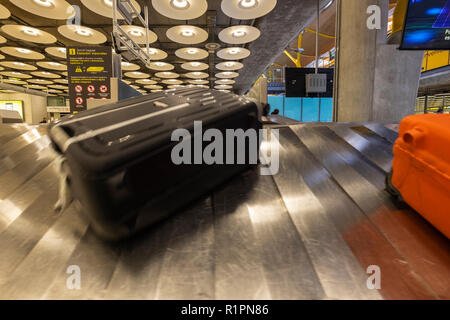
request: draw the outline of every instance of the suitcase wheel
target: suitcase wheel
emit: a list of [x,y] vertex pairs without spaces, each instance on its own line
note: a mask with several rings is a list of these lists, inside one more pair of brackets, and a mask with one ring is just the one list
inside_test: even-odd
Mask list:
[[389,173],[386,176],[385,182],[386,186],[385,190],[393,197],[398,201],[402,203],[404,202],[400,192],[396,189],[392,183],[393,170],[391,169]]

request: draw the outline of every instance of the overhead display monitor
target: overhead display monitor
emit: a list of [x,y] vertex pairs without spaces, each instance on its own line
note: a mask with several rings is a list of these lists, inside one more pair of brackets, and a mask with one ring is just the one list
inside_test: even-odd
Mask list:
[[403,33],[401,49],[406,50],[450,50],[450,0],[409,0]]
[[315,68],[285,68],[285,77],[286,93],[286,97],[333,97],[333,85],[334,69],[330,68],[319,68],[317,73],[326,74],[327,81],[326,88],[326,92],[320,93],[307,93],[306,78],[306,74],[315,74]]
[[23,109],[23,101],[0,101],[0,109],[3,110],[17,111],[20,115],[22,119],[23,120],[24,120]]

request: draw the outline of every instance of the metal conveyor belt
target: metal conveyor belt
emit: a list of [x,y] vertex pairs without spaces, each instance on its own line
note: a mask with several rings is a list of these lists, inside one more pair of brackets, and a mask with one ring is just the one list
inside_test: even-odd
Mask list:
[[[395,125],[365,124],[289,124],[280,127],[280,172],[275,176],[260,176],[257,170],[246,172],[185,211],[166,220],[136,238],[115,246],[99,241],[72,206],[61,215],[54,212],[53,207],[57,197],[57,173],[45,128],[22,125],[0,125],[0,299],[315,299],[450,299],[450,242],[409,207],[397,205],[384,191],[384,177],[392,161],[392,144],[396,136]],[[371,264],[381,267],[381,290],[369,290],[366,285],[367,277],[366,270]],[[81,290],[67,290],[67,267],[75,264],[81,268]]]

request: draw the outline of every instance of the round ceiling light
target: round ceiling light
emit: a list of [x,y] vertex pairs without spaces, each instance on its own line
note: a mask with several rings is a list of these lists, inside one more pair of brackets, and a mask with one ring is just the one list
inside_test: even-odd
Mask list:
[[26,82],[21,80],[11,79],[3,79],[2,82],[11,84],[20,85],[25,85],[28,83]]
[[[146,36],[146,32],[145,28],[137,26],[125,25],[120,27],[130,36],[130,38],[133,40],[138,44],[146,44],[147,42]],[[158,38],[156,34],[152,31],[148,29],[149,41],[150,44],[155,42]]]
[[215,76],[218,78],[225,79],[229,79],[234,78],[239,76],[239,73],[235,72],[227,71],[225,72],[221,72],[216,74]]
[[9,18],[11,14],[9,10],[4,6],[0,4],[0,19],[7,19]]
[[166,79],[171,79],[178,78],[181,76],[178,74],[173,72],[169,72],[165,71],[167,72],[161,72],[155,73],[155,76],[159,78]]
[[35,66],[21,62],[4,61],[3,60],[0,64],[1,65],[5,67],[14,69],[28,71],[33,71],[38,69]]
[[44,61],[40,61],[36,63],[39,67],[41,67],[47,69],[59,71],[63,71],[67,70],[67,66],[63,64],[55,62]]
[[265,15],[272,11],[275,7],[277,3],[277,0],[223,0],[221,4],[221,8],[224,13],[228,16],[235,19],[244,20],[256,19]]
[[167,36],[171,41],[184,44],[196,44],[204,42],[208,39],[208,32],[198,27],[187,25],[179,25],[181,26],[176,26],[168,29],[166,33]]
[[148,68],[153,70],[160,71],[169,71],[174,69],[175,67],[171,64],[164,62],[151,62],[150,64],[149,62]]
[[174,79],[168,79],[166,80],[162,80],[161,82],[168,85],[179,85],[183,83],[183,81],[182,80]]
[[251,26],[245,25],[239,25],[235,26],[229,27],[223,30],[219,34],[219,38],[222,42],[230,44],[243,44],[251,42],[259,38],[261,32],[256,28]]
[[234,61],[227,61],[217,64],[216,67],[217,69],[226,71],[230,71],[242,69],[244,66],[242,63]]
[[132,82],[128,80],[121,79],[122,82],[126,84],[130,85]]
[[205,63],[199,62],[188,62],[182,64],[181,67],[182,68],[186,70],[193,71],[198,71],[205,70],[209,68],[209,65]]
[[175,85],[168,85],[167,88],[172,89],[182,88],[186,86],[178,84],[177,84]]
[[62,90],[68,90],[68,86],[58,85],[48,85],[49,88],[57,89]]
[[220,80],[216,80],[215,83],[221,85],[230,85],[235,83],[235,80],[227,79],[224,79]]
[[22,79],[29,79],[33,77],[29,75],[21,72],[11,71],[3,71],[5,72],[0,72],[0,74],[5,76]]
[[0,35],[0,44],[6,43],[7,41],[7,39]]
[[[112,0],[81,0],[82,4],[87,7],[87,8],[93,12],[98,14],[109,18],[113,18],[113,4]],[[132,2],[135,7],[138,11],[139,12],[141,12],[141,8],[139,4],[134,0],[132,0]],[[124,19],[124,17],[119,13],[117,17],[119,19]]]
[[157,84],[157,82],[153,80],[147,79],[143,79],[139,80],[136,80],[136,83],[146,85]]
[[66,48],[64,47],[47,47],[49,48],[45,48],[46,53],[47,53],[53,56],[60,58],[66,59],[67,55],[66,54]]
[[144,52],[148,53],[149,56],[151,60],[162,60],[166,58],[167,58],[168,54],[164,51],[159,49],[153,48],[149,48],[148,51],[145,47]]
[[82,26],[76,25],[63,25],[58,28],[58,32],[65,37],[71,40],[82,43],[89,44],[101,44],[107,41],[106,36],[100,32],[90,28]]
[[133,72],[128,72],[124,73],[125,76],[131,78],[138,79],[142,79],[149,78],[150,76],[149,74],[141,72],[135,71]]
[[62,84],[68,84],[68,80],[66,79],[55,79],[54,82]]
[[0,60],[5,59],[5,56],[4,56],[0,54]]
[[123,62],[122,60],[121,65],[122,70],[127,71],[136,71],[140,69],[140,66],[136,64],[124,61]]
[[209,74],[204,72],[200,72],[196,71],[197,72],[190,72],[185,74],[186,77],[193,79],[199,79],[208,78],[209,76]]
[[169,18],[177,20],[188,20],[195,19],[203,15],[207,11],[208,5],[206,0],[152,0],[152,4],[155,10],[162,15]]
[[35,15],[50,19],[61,20],[66,20],[71,18],[77,13],[74,9],[71,4],[64,0],[10,0],[11,3],[22,9]]
[[245,48],[241,47],[230,47],[217,51],[217,56],[225,60],[241,60],[246,58],[250,56],[251,52],[251,51]]
[[182,48],[175,51],[175,55],[180,58],[182,59],[189,60],[201,60],[207,58],[209,54],[206,50],[201,49],[192,47],[193,48]]
[[31,72],[31,74],[37,77],[52,79],[56,79],[61,78],[61,76],[55,73],[53,73],[45,71],[34,71],[36,72]]
[[27,82],[35,84],[43,85],[47,85],[55,83],[54,82],[50,80],[38,79],[31,79],[27,80]]
[[230,85],[216,85],[214,88],[218,90],[224,90],[230,89],[234,88]]
[[163,88],[162,86],[158,85],[148,85],[144,86],[144,88],[149,89],[158,90]]
[[217,90],[219,91],[227,93],[231,93],[231,91],[229,90]]
[[40,53],[33,51],[29,49],[16,47],[1,47],[0,50],[1,51],[6,54],[12,56],[24,59],[35,60],[40,60],[45,58],[45,56]]
[[25,41],[42,44],[48,44],[55,43],[58,39],[49,33],[39,30],[39,29],[21,25],[5,25],[1,27],[1,31],[12,37]]
[[194,80],[188,80],[189,83],[192,84],[200,85],[209,84],[209,81],[208,80],[196,79]]
[[27,85],[28,88],[32,89],[43,90],[47,89],[47,87],[35,84],[31,84],[33,85]]

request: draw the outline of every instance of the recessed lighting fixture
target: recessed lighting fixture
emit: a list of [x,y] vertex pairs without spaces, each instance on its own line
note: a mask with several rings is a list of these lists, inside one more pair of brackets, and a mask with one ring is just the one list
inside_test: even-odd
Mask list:
[[196,49],[189,49],[188,48],[187,53],[193,55],[197,53],[199,51]]
[[45,71],[41,73],[44,75],[50,75],[50,73]]
[[26,64],[19,62],[15,62],[12,64],[20,66],[24,66]]
[[148,52],[150,55],[154,55],[158,52],[156,51],[158,50],[150,48],[148,51]]
[[30,50],[23,48],[18,48],[17,51],[21,53],[27,54],[31,53],[31,50]]
[[239,53],[241,51],[239,49],[235,48],[233,49],[231,49],[227,52],[230,54],[234,55]]
[[157,66],[160,66],[161,67],[166,65],[166,63],[162,62],[155,62],[156,67]]
[[40,6],[45,7],[50,7],[54,5],[52,0],[33,0],[33,2]]
[[58,47],[58,51],[62,53],[66,53],[66,48],[61,48],[63,47],[59,48]]
[[196,67],[200,66],[200,63],[199,62],[193,62],[190,64],[194,67]]
[[112,0],[103,0],[103,2],[106,6],[111,7],[113,6],[113,4]]
[[49,62],[50,65],[55,66],[60,66],[60,63],[53,62]]
[[86,36],[91,36],[92,34],[93,33],[89,30],[84,28],[78,28],[75,32],[80,35],[83,36],[88,37]]
[[238,2],[240,7],[245,9],[252,8],[256,7],[258,5],[258,1],[256,0],[242,0]]
[[224,72],[223,74],[228,76],[229,75],[233,74],[230,72]]
[[190,2],[186,0],[171,0],[170,2],[171,6],[177,9],[186,9],[190,7]]
[[39,35],[39,31],[35,29],[29,28],[24,28],[23,31],[25,34],[32,36],[37,36]]
[[241,29],[240,30],[236,30],[232,32],[232,36],[238,38],[244,37],[246,35],[246,31]]
[[185,37],[190,37],[194,36],[195,32],[193,30],[187,29],[185,29],[181,31],[181,35]]
[[224,64],[228,67],[231,67],[235,65],[235,63],[233,62],[228,62]]
[[19,72],[12,72],[12,74],[17,75],[21,75],[21,73]]
[[135,37],[140,37],[144,35],[144,34],[141,30],[137,29],[133,29],[129,31],[129,34]]

